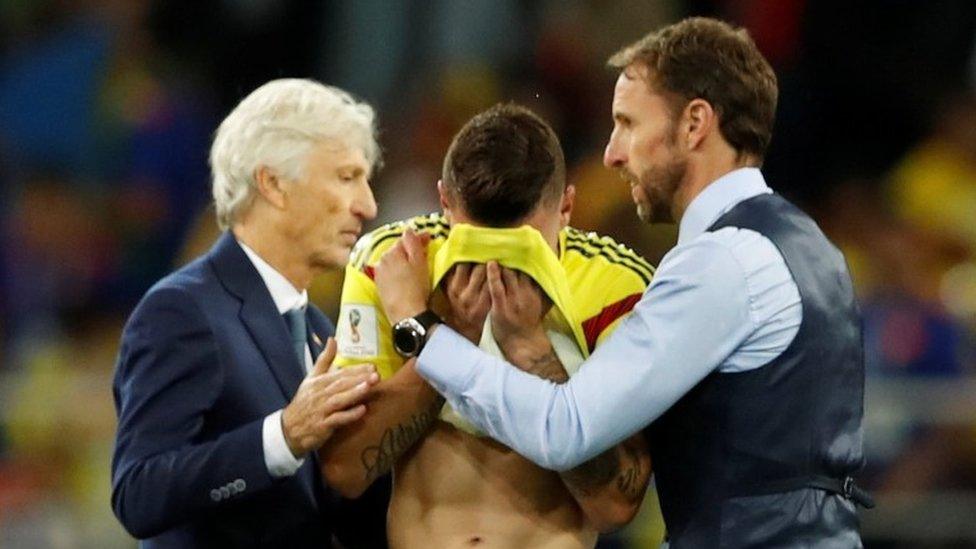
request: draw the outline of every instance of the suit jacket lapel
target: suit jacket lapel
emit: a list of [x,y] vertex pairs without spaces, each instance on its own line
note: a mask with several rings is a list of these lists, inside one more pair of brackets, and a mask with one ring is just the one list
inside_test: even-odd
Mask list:
[[225,232],[211,251],[210,258],[217,274],[226,288],[241,300],[240,318],[265,359],[267,365],[271,370],[286,400],[291,400],[305,376],[305,369],[292,350],[287,326],[278,311],[264,282],[230,232]]

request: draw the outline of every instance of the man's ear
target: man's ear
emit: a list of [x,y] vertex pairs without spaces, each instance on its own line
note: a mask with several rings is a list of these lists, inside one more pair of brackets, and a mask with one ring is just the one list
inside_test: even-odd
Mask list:
[[694,150],[700,147],[709,133],[718,123],[718,118],[716,113],[708,102],[700,98],[697,98],[690,101],[684,110],[684,120],[686,124],[686,129],[683,136],[687,150]]
[[451,192],[444,183],[442,179],[439,179],[437,183],[437,187],[439,198],[439,202],[446,220],[450,224],[452,221],[452,208],[453,210]]
[[255,173],[255,179],[258,195],[260,196],[277,209],[285,209],[287,198],[287,191],[284,189],[283,182],[271,169],[266,166],[259,166]]
[[561,197],[559,213],[560,215],[560,228],[564,228],[570,224],[571,216],[575,202],[575,186],[567,184]]

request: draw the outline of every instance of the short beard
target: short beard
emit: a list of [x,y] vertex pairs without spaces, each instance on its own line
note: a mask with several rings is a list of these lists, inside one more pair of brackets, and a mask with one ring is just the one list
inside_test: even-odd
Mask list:
[[686,175],[688,162],[686,157],[674,157],[663,167],[650,168],[641,173],[638,182],[649,202],[650,209],[645,205],[638,205],[638,215],[642,221],[649,224],[658,223],[674,223],[673,207],[676,193]]

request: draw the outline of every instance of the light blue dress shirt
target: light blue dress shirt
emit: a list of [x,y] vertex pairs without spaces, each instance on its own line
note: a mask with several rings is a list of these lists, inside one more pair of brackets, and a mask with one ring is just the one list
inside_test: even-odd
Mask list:
[[652,282],[632,312],[568,382],[559,385],[523,372],[495,356],[488,355],[445,326],[437,328],[419,358],[418,371],[463,415],[483,431],[542,467],[558,470],[571,469],[646,427],[711,372],[733,373],[765,366],[787,348],[799,329],[802,313],[798,289],[778,249],[765,237],[753,231],[728,227],[711,233],[705,230],[740,201],[771,191],[757,168],[742,168],[729,173],[708,185],[690,204],[680,222],[678,244],[662,260]]

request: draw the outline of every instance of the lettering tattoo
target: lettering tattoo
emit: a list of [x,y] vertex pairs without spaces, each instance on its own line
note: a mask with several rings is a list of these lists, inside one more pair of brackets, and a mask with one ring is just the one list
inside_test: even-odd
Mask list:
[[363,466],[366,482],[371,482],[390,471],[399,457],[409,449],[422,437],[437,418],[443,403],[443,399],[437,399],[434,405],[428,409],[412,415],[405,421],[385,430],[382,434],[377,444],[368,446],[363,450],[360,457]]

